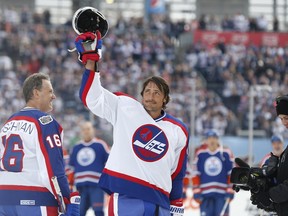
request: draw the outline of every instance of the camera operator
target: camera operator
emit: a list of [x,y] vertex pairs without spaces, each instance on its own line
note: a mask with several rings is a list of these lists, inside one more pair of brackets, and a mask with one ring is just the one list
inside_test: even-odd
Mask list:
[[[263,209],[267,211],[276,211],[278,216],[288,216],[288,160],[287,156],[288,152],[287,146],[286,148],[279,157],[271,153],[271,156],[268,162],[267,166],[271,168],[276,170],[271,177],[274,177],[276,180],[275,184],[266,191],[261,191],[257,193],[252,193],[251,198],[252,204],[257,205],[258,208]],[[288,129],[288,95],[283,96],[279,96],[276,98],[275,105],[277,115],[281,120],[282,124]]]

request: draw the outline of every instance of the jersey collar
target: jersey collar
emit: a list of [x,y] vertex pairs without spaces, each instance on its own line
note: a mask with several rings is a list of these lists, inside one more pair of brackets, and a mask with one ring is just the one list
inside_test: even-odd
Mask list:
[[27,111],[32,110],[39,110],[37,108],[31,107],[25,107],[20,110],[22,111],[26,111],[29,110]]
[[161,112],[161,115],[153,120],[155,120],[157,122],[161,120],[166,116],[166,113],[163,109]]

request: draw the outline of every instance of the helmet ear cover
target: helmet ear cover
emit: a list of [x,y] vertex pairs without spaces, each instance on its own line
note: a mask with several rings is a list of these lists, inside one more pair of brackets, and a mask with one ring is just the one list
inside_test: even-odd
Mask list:
[[82,7],[75,12],[72,19],[72,25],[75,32],[79,35],[86,32],[91,32],[96,33],[97,29],[101,34],[101,38],[105,37],[108,31],[109,27],[108,23],[104,15],[99,11],[95,8],[91,7]]

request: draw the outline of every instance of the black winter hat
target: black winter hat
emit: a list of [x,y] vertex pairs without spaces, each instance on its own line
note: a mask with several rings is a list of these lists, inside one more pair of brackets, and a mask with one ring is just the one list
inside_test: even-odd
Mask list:
[[288,115],[288,95],[283,95],[285,96],[278,96],[275,101],[275,105],[277,114],[278,117],[279,114]]

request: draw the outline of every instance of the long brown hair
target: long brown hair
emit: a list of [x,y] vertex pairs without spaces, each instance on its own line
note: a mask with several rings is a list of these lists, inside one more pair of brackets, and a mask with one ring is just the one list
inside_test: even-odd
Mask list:
[[168,85],[166,81],[162,78],[158,76],[152,76],[145,80],[142,86],[141,96],[143,97],[143,94],[145,89],[148,84],[148,83],[152,82],[156,84],[156,85],[164,95],[164,102],[162,108],[165,109],[166,109],[166,106],[170,100],[170,95],[169,97],[170,90]]

